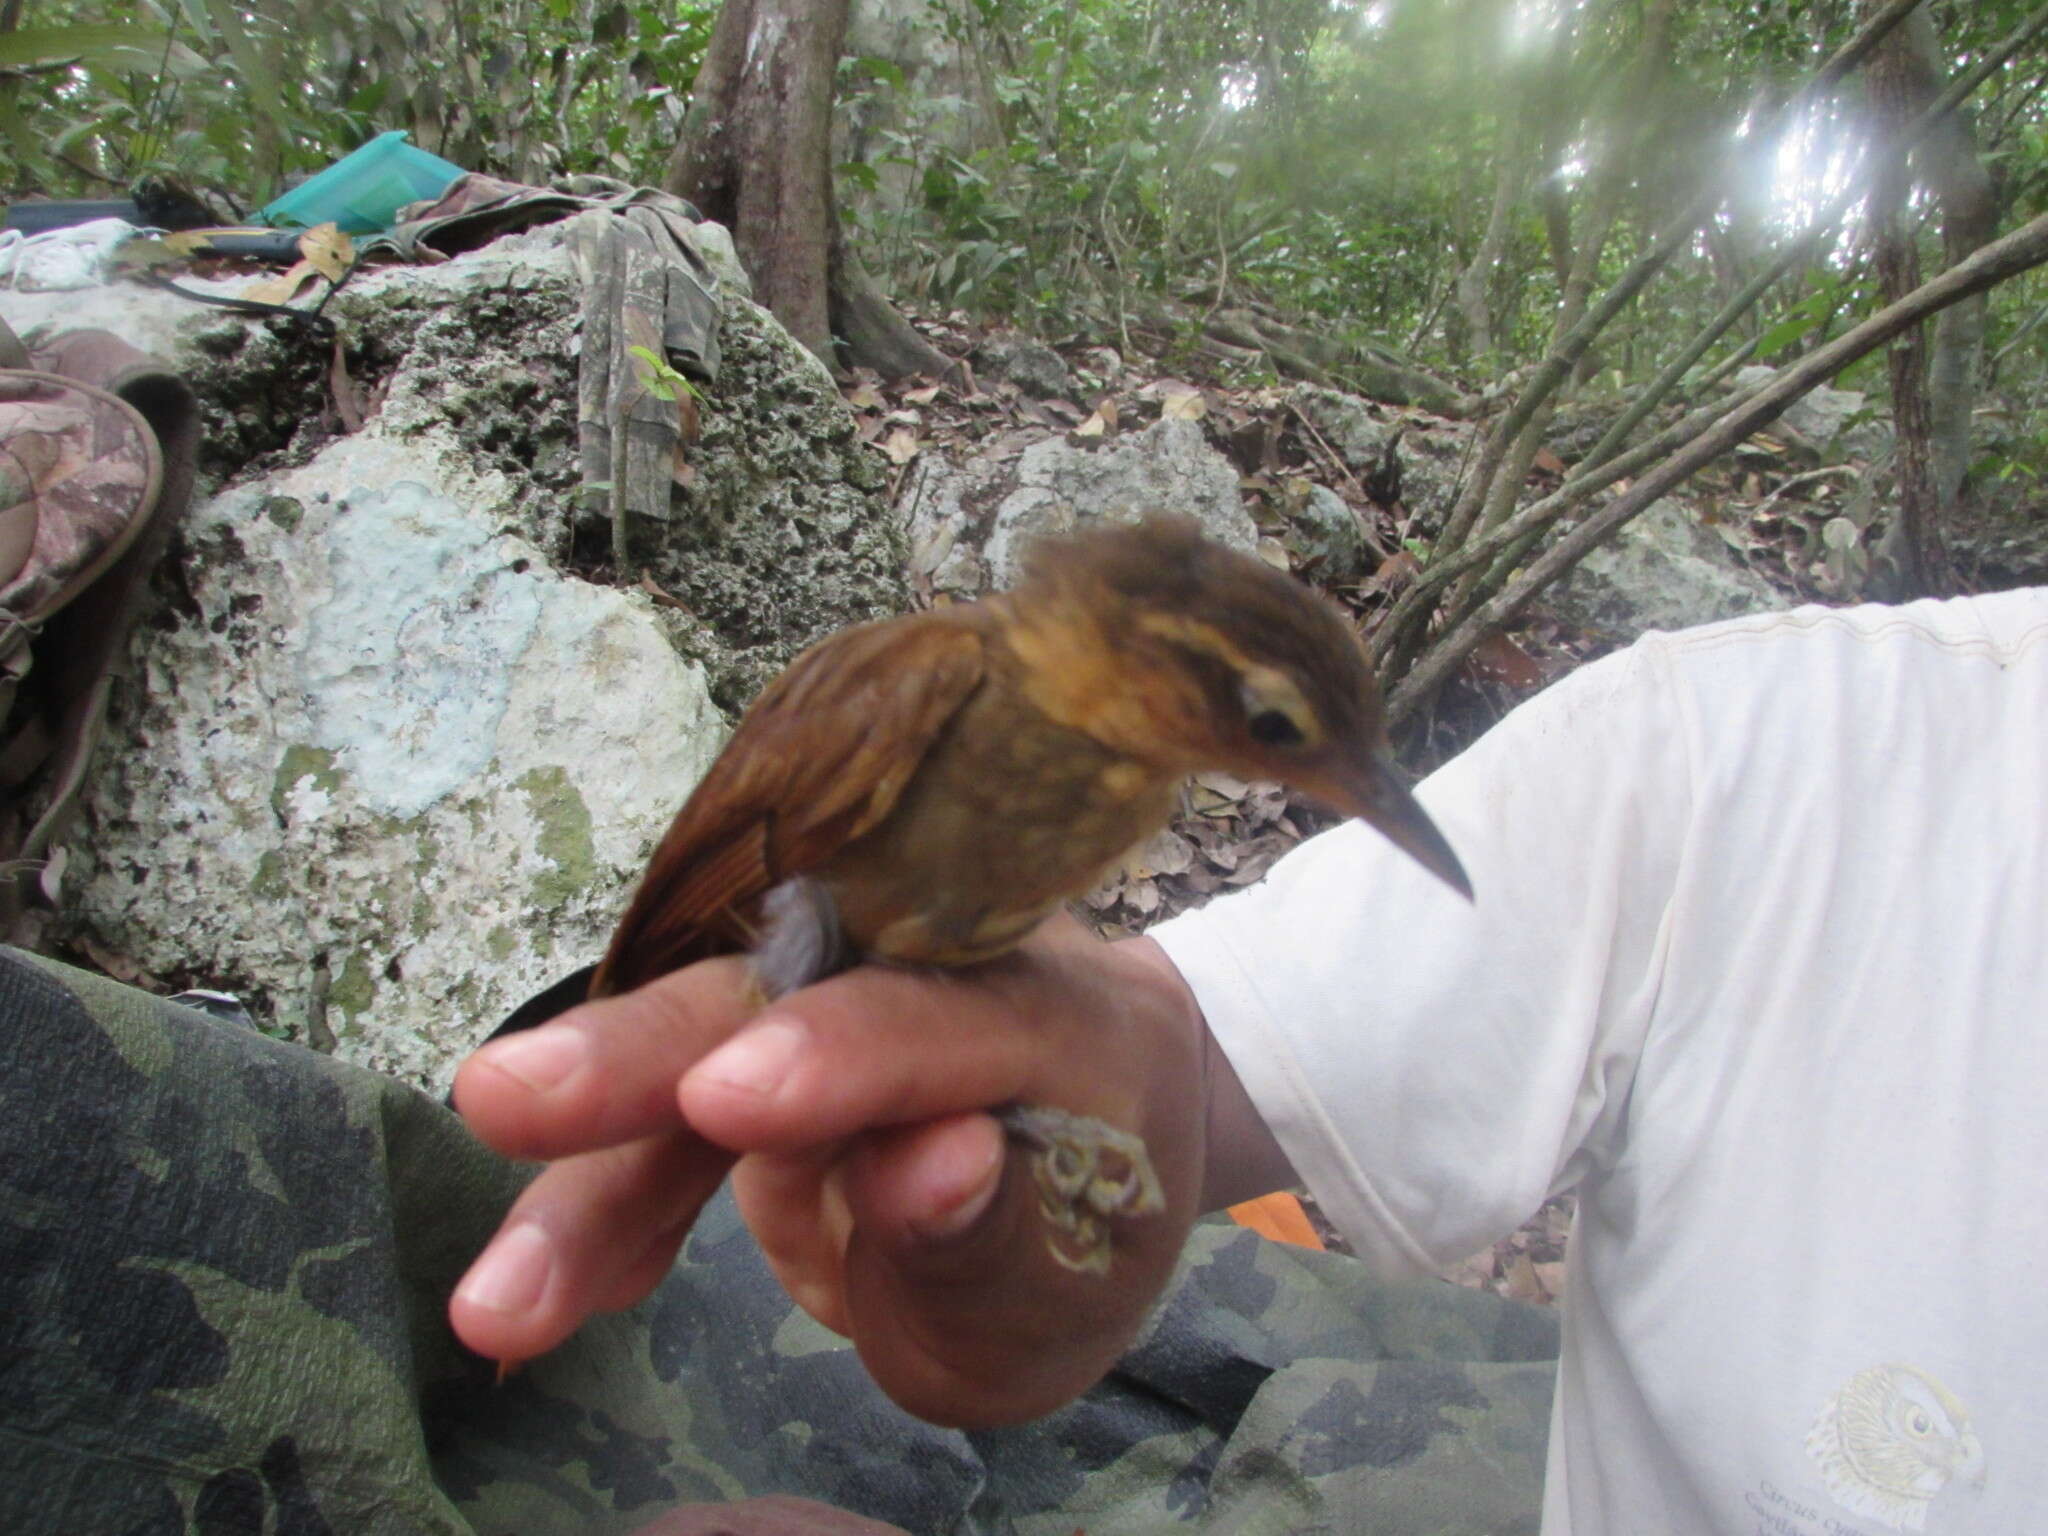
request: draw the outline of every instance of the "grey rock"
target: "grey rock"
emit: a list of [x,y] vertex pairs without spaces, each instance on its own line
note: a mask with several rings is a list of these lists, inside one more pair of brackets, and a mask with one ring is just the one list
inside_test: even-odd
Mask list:
[[308,1040],[332,1036],[344,1056],[436,1085],[504,1011],[599,951],[627,889],[673,810],[707,766],[725,731],[700,669],[675,655],[647,597],[566,578],[531,543],[499,529],[496,508],[446,494],[459,458],[444,442],[349,438],[305,466],[213,498],[193,510],[171,578],[178,595],[136,644],[137,691],[123,692],[86,791],[70,903],[86,934],[160,975],[209,980],[252,1000],[259,1018]]
[[1028,337],[1011,335],[990,337],[974,352],[974,360],[980,369],[1010,382],[1025,393],[1044,398],[1067,396],[1073,388],[1072,377],[1063,359],[1053,349]]
[[1621,529],[1614,539],[1592,551],[1544,600],[1556,613],[1581,626],[1625,640],[1652,630],[1672,630],[1788,606],[1788,600],[1760,576],[1746,568],[1725,542],[1684,504],[1669,498],[1657,501]]
[[1387,443],[1401,423],[1384,419],[1366,399],[1316,385],[1297,385],[1292,391],[1287,402],[1305,417],[1352,470],[1363,473],[1377,464]]
[[1041,440],[1015,457],[988,455],[957,465],[937,454],[920,460],[899,505],[911,542],[913,576],[929,580],[936,589],[967,597],[1015,582],[1023,549],[1037,536],[1063,533],[1093,521],[1134,522],[1153,510],[1177,513],[1197,519],[1211,536],[1242,551],[1256,547],[1256,528],[1239,499],[1236,470],[1209,446],[1197,423],[1167,418],[1131,436],[1084,448],[1062,439]]
[[[1867,395],[1861,391],[1837,389],[1822,385],[1812,389],[1788,406],[1778,422],[1801,440],[1823,464],[1848,460],[1875,461],[1892,452],[1893,434],[1889,421],[1869,414]],[[1737,394],[1746,394],[1766,385],[1778,374],[1776,369],[1763,365],[1753,365],[1739,370],[1732,379]]]
[[155,581],[156,612],[139,627],[72,842],[64,912],[75,936],[164,977],[238,992],[263,1025],[434,1085],[505,1011],[597,953],[653,843],[723,741],[727,715],[798,649],[825,632],[905,606],[901,535],[882,498],[883,466],[808,353],[737,293],[723,296],[724,368],[706,395],[673,520],[647,520],[645,568],[663,596],[578,575],[608,563],[609,527],[578,493],[576,355],[580,298],[556,230],[543,228],[436,267],[387,269],[350,284],[333,302],[355,387],[371,405],[362,428],[344,432],[330,403],[328,346],[165,295],[109,290],[62,315],[26,313],[28,296],[0,298],[9,321],[100,322],[152,345],[187,371],[208,414],[210,480]]
[[1312,486],[1291,519],[1287,541],[1302,573],[1323,586],[1352,582],[1366,574],[1370,553],[1357,515],[1343,498],[1325,486]]
[[1297,385],[1287,400],[1355,473],[1365,478],[1377,470],[1389,439],[1400,430],[1398,453],[1402,471],[1402,504],[1424,531],[1439,528],[1456,500],[1461,477],[1470,470],[1475,430],[1472,425],[1419,414],[1391,420],[1361,397],[1314,385]]

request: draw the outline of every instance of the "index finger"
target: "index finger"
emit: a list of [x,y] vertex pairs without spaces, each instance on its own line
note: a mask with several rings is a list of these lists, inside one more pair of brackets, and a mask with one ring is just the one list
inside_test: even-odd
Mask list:
[[758,1005],[744,960],[730,958],[704,962],[659,978],[632,992],[579,1005],[537,1028],[493,1041],[479,1048],[458,1070],[452,1094],[457,1108],[477,1136],[500,1153],[523,1159],[554,1159],[677,1129],[676,1083],[690,1068],[743,1027]]
[[1080,1061],[1141,1063],[1147,1052],[1126,1042],[1162,1038],[1154,1009],[1171,1005],[1141,962],[1067,922],[1053,924],[1011,955],[966,969],[939,973],[867,966],[789,995],[684,1075],[677,1096],[686,1119],[705,1137],[738,1152],[788,1152],[873,1128],[921,1122],[1035,1097],[1054,1087],[1054,1101],[1070,1112],[1127,1125],[1138,1110],[1142,1071],[1076,1071]]

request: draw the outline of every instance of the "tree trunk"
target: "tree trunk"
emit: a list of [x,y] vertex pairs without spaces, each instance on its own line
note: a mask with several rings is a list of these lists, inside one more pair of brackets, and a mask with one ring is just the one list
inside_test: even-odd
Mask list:
[[[1932,427],[1926,380],[1925,328],[1915,324],[1890,342],[1888,366],[1896,446],[1897,520],[1883,547],[1897,569],[1897,597],[1939,595],[1954,589],[1942,536],[1940,508],[1932,470]],[[1886,303],[1896,303],[1921,284],[1918,252],[1909,205],[1912,173],[1903,161],[1881,171],[1870,199],[1874,265]],[[1881,41],[1866,70],[1876,131],[1886,136],[1898,132],[1932,96],[1919,53],[1910,38],[1915,24],[1911,19]]]
[[1505,143],[1500,147],[1493,201],[1483,236],[1470,264],[1457,274],[1456,299],[1466,325],[1468,353],[1473,363],[1489,370],[1497,363],[1491,307],[1492,280],[1506,245],[1510,215],[1520,191],[1522,156]]
[[920,371],[945,376],[953,366],[897,315],[846,248],[834,208],[831,149],[835,75],[848,24],[849,0],[726,0],[716,20],[680,137],[663,176],[663,187],[692,201],[705,216],[727,225],[759,298],[794,337],[837,372],[841,361],[834,337],[845,339],[850,362],[867,364],[892,377]]
[[[1982,356],[1986,297],[1982,295],[1942,312],[1935,322],[1928,372],[1930,455],[1935,498],[1944,520],[1954,511],[1969,464],[1971,427]],[[1923,175],[1941,205],[1945,265],[1952,268],[1996,236],[2001,210],[1997,184],[1979,157],[1973,125],[1967,107],[1959,107],[1931,133],[1919,157]],[[1946,70],[1932,18],[1922,10],[1900,29],[1912,46],[1924,89],[1930,99],[1940,90]]]

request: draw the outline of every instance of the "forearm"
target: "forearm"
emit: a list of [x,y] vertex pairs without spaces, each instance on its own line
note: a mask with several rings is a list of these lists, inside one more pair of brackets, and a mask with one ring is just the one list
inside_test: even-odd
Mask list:
[[1200,1037],[1203,1067],[1199,1110],[1206,1128],[1202,1209],[1210,1212],[1300,1181],[1211,1032],[1191,990],[1160,944],[1142,937],[1113,946],[1116,954],[1131,963],[1133,979],[1147,990],[1172,1029],[1193,1032]]

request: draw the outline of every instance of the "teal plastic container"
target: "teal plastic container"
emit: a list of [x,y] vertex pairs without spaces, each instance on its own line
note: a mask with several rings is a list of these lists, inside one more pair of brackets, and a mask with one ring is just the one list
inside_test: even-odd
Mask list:
[[274,227],[309,228],[332,220],[348,234],[373,234],[391,226],[399,208],[418,200],[436,197],[464,172],[461,167],[409,144],[405,130],[387,131],[262,208],[258,218]]

